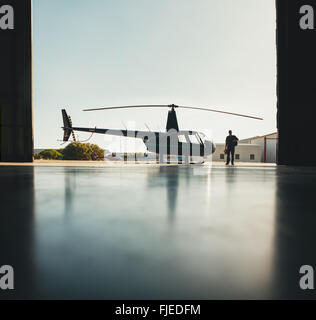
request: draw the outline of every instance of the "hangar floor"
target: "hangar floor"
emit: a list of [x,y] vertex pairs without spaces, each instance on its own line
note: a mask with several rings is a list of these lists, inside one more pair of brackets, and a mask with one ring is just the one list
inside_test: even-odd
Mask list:
[[0,291],[0,298],[119,299],[234,299],[312,298],[316,295],[299,289],[299,267],[305,264],[316,266],[316,230],[315,199],[316,169],[303,168],[247,166],[226,167],[222,166],[123,166],[98,168],[86,167],[0,166],[1,192],[0,265],[10,264],[15,268],[15,291]]

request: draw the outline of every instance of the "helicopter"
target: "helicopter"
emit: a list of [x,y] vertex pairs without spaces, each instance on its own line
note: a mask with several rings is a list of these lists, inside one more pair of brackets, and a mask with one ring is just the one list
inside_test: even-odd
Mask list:
[[142,131],[109,129],[76,127],[72,126],[72,120],[64,108],[62,112],[64,126],[62,128],[64,132],[63,142],[68,142],[71,136],[75,142],[76,140],[74,132],[87,132],[92,134],[102,134],[123,137],[133,138],[142,140],[146,147],[148,152],[157,154],[157,160],[163,161],[164,156],[168,157],[173,156],[180,158],[184,157],[186,163],[188,159],[197,156],[205,159],[216,151],[216,144],[202,132],[187,130],[180,130],[177,117],[176,109],[187,109],[212,112],[258,120],[263,120],[263,118],[218,110],[200,107],[180,106],[172,104],[170,105],[148,105],[126,106],[107,107],[82,110],[86,112],[139,108],[169,108],[166,128],[165,132]]

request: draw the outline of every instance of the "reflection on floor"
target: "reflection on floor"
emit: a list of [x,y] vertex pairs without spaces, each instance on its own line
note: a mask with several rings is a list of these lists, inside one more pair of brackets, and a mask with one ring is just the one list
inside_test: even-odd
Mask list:
[[40,167],[0,167],[1,190],[0,265],[9,264],[15,267],[15,291],[7,292],[0,291],[0,298],[45,298],[164,299],[219,299],[314,298],[315,293],[299,290],[299,267],[305,264],[316,266],[316,224],[314,192],[316,181],[316,169],[264,167],[153,166],[119,166],[102,168]]

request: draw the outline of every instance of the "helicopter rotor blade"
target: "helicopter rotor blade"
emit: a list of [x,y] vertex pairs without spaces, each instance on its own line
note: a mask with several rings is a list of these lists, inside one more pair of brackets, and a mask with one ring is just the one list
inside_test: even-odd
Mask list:
[[142,108],[176,108],[187,109],[205,111],[218,113],[247,118],[258,120],[263,120],[263,118],[248,115],[229,112],[218,110],[199,107],[182,106],[172,105],[139,105],[135,106],[124,106],[108,107],[98,108],[88,109],[82,110],[86,112],[97,111],[114,110],[121,109]]
[[197,107],[179,106],[178,108],[184,109],[188,109],[197,110],[213,112],[218,113],[230,115],[242,117],[254,119],[259,120],[264,120],[264,119],[259,117],[242,114],[235,113],[218,110],[211,109],[198,107]]
[[125,106],[109,107],[97,108],[91,109],[87,109],[83,110],[84,112],[97,111],[112,110],[119,109],[123,109],[140,108],[168,108],[171,106],[167,105],[140,105],[136,106]]

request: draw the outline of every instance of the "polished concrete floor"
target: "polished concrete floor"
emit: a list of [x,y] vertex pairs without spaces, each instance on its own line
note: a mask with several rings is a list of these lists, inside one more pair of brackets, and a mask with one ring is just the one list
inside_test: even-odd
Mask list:
[[0,298],[117,299],[247,299],[316,298],[313,291],[302,291],[299,287],[299,267],[308,263],[316,268],[316,169],[305,169],[281,167],[167,166],[124,166],[102,168],[76,167],[24,167],[0,166],[0,213],[0,265],[11,264],[15,270],[15,290],[6,292],[0,290]]

